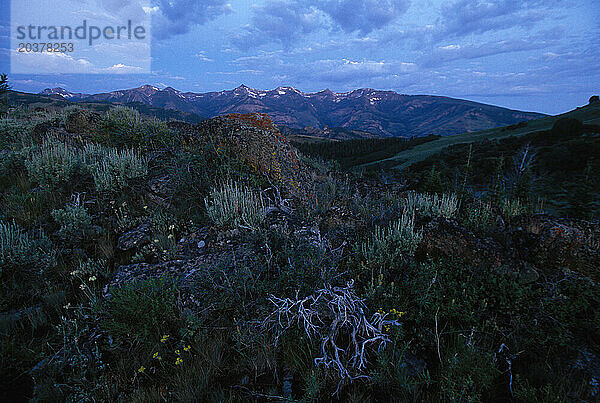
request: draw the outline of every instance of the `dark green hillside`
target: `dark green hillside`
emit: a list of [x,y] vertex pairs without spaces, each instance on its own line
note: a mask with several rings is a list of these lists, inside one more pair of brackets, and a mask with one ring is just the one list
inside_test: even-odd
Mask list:
[[564,114],[556,116],[550,116],[530,121],[525,124],[517,125],[446,137],[441,138],[434,142],[430,142],[426,144],[401,152],[390,158],[368,164],[369,165],[383,164],[387,167],[392,167],[402,169],[406,168],[415,163],[423,160],[439,152],[444,149],[453,145],[460,144],[472,143],[485,140],[497,140],[508,137],[515,136],[520,136],[538,131],[545,131],[550,130],[555,122],[560,118],[567,117],[577,119],[585,124],[592,125],[600,125],[600,104],[596,103],[585,106]]
[[408,139],[404,138],[360,139],[341,141],[298,141],[302,139],[291,139],[294,144],[302,152],[307,155],[328,160],[337,160],[343,168],[349,168],[388,158],[402,151],[410,149],[418,145],[439,139],[439,136],[426,136]]
[[[527,164],[525,172],[526,177],[521,197],[539,197],[547,201],[546,211],[583,218],[597,216],[600,210],[600,126],[593,127],[589,124],[586,130],[583,126],[580,130],[575,129],[562,132],[558,130],[541,131],[495,140],[486,140],[473,143],[452,145],[420,162],[416,162],[407,169],[406,175],[425,179],[431,170],[435,169],[445,183],[451,183],[460,173],[471,152],[471,165],[469,173],[470,184],[476,189],[484,191],[492,187],[500,174],[504,182],[514,181],[519,165],[525,157]],[[524,156],[525,151],[530,155]]]

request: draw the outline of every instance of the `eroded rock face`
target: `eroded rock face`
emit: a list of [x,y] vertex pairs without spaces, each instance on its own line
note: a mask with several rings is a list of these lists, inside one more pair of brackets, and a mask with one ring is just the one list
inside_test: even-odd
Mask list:
[[275,184],[280,184],[294,196],[305,197],[307,193],[305,187],[309,182],[308,168],[299,160],[297,150],[292,147],[288,141],[273,124],[268,116],[260,114],[232,114],[207,120],[197,125],[190,125],[186,128],[180,128],[185,133],[189,133],[191,141],[199,141],[212,144],[216,152],[228,152],[239,157],[257,173],[264,175]]

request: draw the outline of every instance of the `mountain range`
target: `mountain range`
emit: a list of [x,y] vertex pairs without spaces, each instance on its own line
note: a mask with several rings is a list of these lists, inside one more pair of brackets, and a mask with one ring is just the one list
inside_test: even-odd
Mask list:
[[305,93],[292,87],[281,87],[268,91],[258,90],[242,85],[232,90],[204,93],[182,92],[170,87],[162,89],[149,85],[145,85],[138,88],[95,94],[72,93],[62,88],[46,89],[39,94],[79,102],[106,102],[120,104],[141,103],[156,107],[192,113],[208,118],[230,113],[267,113],[277,125],[314,132],[326,132],[332,128],[342,128],[352,132],[357,137],[370,137],[370,134],[383,137],[409,137],[433,134],[445,136],[509,125],[546,116],[539,113],[518,111],[465,100],[446,97],[425,95],[406,95],[391,91],[383,91],[365,88],[343,93],[337,93],[327,90],[314,93]]

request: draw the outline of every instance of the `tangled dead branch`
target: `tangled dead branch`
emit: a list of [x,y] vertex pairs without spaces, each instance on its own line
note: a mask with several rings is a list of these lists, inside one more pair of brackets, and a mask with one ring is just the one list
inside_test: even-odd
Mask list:
[[321,348],[320,356],[314,359],[315,365],[333,369],[340,379],[336,393],[345,382],[361,378],[369,378],[365,373],[367,366],[368,352],[383,349],[390,340],[382,328],[389,326],[400,326],[397,320],[388,320],[386,314],[374,313],[369,320],[366,314],[367,306],[353,291],[353,280],[344,287],[333,287],[327,286],[302,299],[281,298],[271,295],[269,299],[276,307],[262,323],[263,328],[276,333],[275,344],[286,330],[293,326],[298,326],[311,341],[319,340]]

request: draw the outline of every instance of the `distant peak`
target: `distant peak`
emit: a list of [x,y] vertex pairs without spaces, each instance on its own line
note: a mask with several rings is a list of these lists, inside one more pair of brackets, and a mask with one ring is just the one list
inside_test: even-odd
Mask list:
[[65,89],[61,87],[58,87],[54,88],[47,88],[40,92],[40,94],[46,94],[51,93],[49,94],[62,93],[67,93],[69,92]]
[[333,96],[337,94],[328,88],[327,88],[324,90],[320,91],[314,94],[316,94],[329,96]]
[[156,92],[160,91],[160,89],[154,86],[147,84],[136,89],[147,91],[152,91]]
[[288,93],[290,92],[299,94],[303,94],[302,92],[297,89],[293,87],[287,86],[279,86],[273,91],[276,91],[281,95],[285,94],[283,93]]

